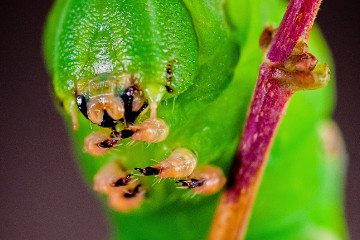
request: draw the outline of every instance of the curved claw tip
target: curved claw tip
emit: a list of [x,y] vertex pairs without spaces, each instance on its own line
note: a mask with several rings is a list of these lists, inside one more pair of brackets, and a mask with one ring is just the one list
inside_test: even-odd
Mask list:
[[148,167],[144,168],[135,168],[135,170],[140,172],[142,174],[146,176],[154,175],[158,175],[160,172],[160,170],[156,168],[151,167]]
[[131,181],[132,180],[132,176],[134,175],[131,174],[126,175],[128,176],[119,179],[111,185],[113,186],[111,187],[119,187],[128,185]]
[[194,188],[199,187],[203,185],[205,181],[204,179],[192,179],[188,180],[179,180],[175,182],[177,183],[181,183],[182,187],[189,188]]

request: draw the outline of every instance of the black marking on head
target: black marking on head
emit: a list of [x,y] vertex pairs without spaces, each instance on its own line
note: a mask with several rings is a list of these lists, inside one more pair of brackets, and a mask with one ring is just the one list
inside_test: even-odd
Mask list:
[[139,190],[141,186],[141,184],[139,184],[132,190],[130,190],[124,194],[124,197],[127,198],[131,198],[136,196],[136,194],[140,192]]
[[98,146],[104,148],[111,148],[118,143],[119,140],[109,139],[108,139],[104,141],[99,143]]
[[118,179],[117,181],[112,184],[112,187],[117,187],[124,186],[129,185],[127,184],[131,181],[132,175],[133,174],[128,174],[126,177]]
[[[87,101],[84,95],[78,95],[76,98],[76,102],[81,113],[88,119],[87,108]],[[99,126],[107,128],[110,127],[114,127],[117,123],[118,121],[110,117],[106,110],[104,110],[103,120],[102,121],[99,125]]]
[[160,169],[155,168],[151,167],[147,167],[143,169],[139,168],[135,168],[135,170],[140,172],[142,174],[146,176],[154,175],[158,175],[160,173]]
[[131,112],[126,119],[129,122],[134,123],[136,119],[144,109],[146,109],[148,105],[148,103],[144,103],[139,110],[135,112]]
[[125,114],[125,116],[124,116],[127,122],[133,122],[129,120],[132,112],[132,106],[134,91],[134,87],[130,87],[126,89],[124,93],[120,96],[124,104]]
[[141,108],[137,111],[132,111],[133,96],[135,91],[138,91],[138,88],[136,86],[132,86],[132,87],[127,88],[124,93],[120,96],[123,102],[125,111],[124,115],[124,119],[129,123],[134,123],[136,119],[139,115],[148,105],[147,103],[144,103]]
[[183,187],[192,188],[194,188],[202,186],[205,182],[205,180],[203,179],[193,179],[193,178],[189,180],[179,180],[175,182],[177,183],[181,183]]
[[131,137],[134,133],[134,131],[125,129],[121,131],[121,138],[127,138]]
[[106,110],[104,110],[103,120],[102,121],[100,125],[98,126],[105,127],[114,127],[117,123],[118,121],[113,119],[113,118],[110,117]]
[[82,114],[88,119],[87,110],[87,101],[84,95],[78,95],[76,98],[76,102],[79,109]]

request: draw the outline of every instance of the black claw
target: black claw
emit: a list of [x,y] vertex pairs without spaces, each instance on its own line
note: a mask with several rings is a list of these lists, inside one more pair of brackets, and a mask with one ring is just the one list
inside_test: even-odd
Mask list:
[[131,198],[136,196],[136,194],[140,192],[139,190],[141,186],[141,184],[139,184],[132,190],[130,190],[124,194],[124,197],[127,198]]
[[99,143],[98,146],[104,148],[111,148],[118,143],[119,140],[109,139],[108,139],[104,141]]
[[134,133],[135,132],[131,130],[127,130],[125,129],[121,131],[121,138],[127,138],[131,137]]
[[124,186],[129,185],[127,184],[131,181],[132,175],[133,174],[128,174],[125,178],[121,178],[117,180],[117,181],[112,184],[112,187],[117,187]]
[[181,183],[183,187],[192,188],[198,187],[202,186],[205,182],[205,180],[203,179],[192,179],[188,180],[179,180],[175,182],[177,183]]
[[147,167],[143,169],[139,168],[135,168],[135,170],[140,172],[142,174],[146,176],[154,175],[158,175],[160,172],[160,170],[156,168],[151,167]]

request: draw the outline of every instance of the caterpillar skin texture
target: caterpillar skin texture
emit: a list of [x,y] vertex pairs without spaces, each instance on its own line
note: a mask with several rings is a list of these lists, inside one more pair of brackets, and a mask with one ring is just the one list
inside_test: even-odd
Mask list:
[[[227,175],[238,144],[247,109],[263,55],[258,45],[260,35],[266,24],[278,26],[286,7],[281,0],[115,0],[56,0],[48,18],[44,39],[45,58],[53,81],[54,94],[71,132],[80,169],[90,186],[94,186],[94,177],[105,171],[106,180],[120,178],[110,186],[101,186],[109,195],[99,193],[100,200],[106,205],[112,228],[111,239],[206,239],[219,196],[219,192],[215,194],[194,194],[195,189],[180,189],[177,176],[185,180],[193,169],[186,170],[174,167],[170,171],[150,166],[165,166],[165,162],[176,149],[182,149],[178,158],[195,160],[197,169],[209,164],[218,167]],[[343,239],[345,235],[342,207],[342,191],[344,156],[341,149],[330,154],[328,144],[324,141],[329,124],[334,103],[334,80],[325,89],[296,93],[291,102],[274,143],[248,228],[246,239],[322,239],[326,236],[332,239]],[[331,58],[320,32],[314,27],[309,42],[311,52],[322,62],[331,63]],[[100,170],[115,163],[120,164],[123,173],[111,175],[114,170]],[[159,178],[161,172],[170,173],[164,178]],[[148,173],[139,174],[134,168]],[[130,203],[124,207],[121,201]]]

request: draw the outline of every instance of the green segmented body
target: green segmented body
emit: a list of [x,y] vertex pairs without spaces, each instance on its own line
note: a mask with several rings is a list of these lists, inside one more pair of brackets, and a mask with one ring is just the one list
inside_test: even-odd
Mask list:
[[[108,74],[117,76],[126,73],[133,75],[143,90],[151,85],[172,87],[173,92],[166,93],[158,107],[158,116],[169,125],[169,134],[163,142],[150,144],[142,142],[131,143],[126,139],[111,152],[97,158],[82,151],[84,138],[99,127],[95,125],[90,126],[86,118],[79,115],[79,130],[72,132],[80,166],[88,182],[92,183],[94,175],[108,162],[119,161],[128,169],[149,166],[167,158],[176,147],[188,148],[197,153],[199,166],[208,163],[219,166],[228,172],[240,135],[247,108],[263,54],[258,47],[258,38],[266,23],[279,25],[284,8],[282,1],[276,0],[237,1],[229,0],[224,4],[219,0],[168,0],[164,1],[136,0],[129,1],[93,0],[57,0],[48,20],[45,36],[45,55],[53,80],[56,97],[62,102],[73,100],[76,82],[83,79],[91,79]],[[330,234],[341,238],[345,235],[342,220],[341,198],[342,156],[329,157],[323,148],[319,132],[321,124],[330,117],[333,101],[334,90],[332,85],[318,91],[297,93],[293,98],[275,141],[249,226],[247,239],[318,239],[321,234]],[[112,210],[108,211],[113,231],[112,239],[206,239],[219,195],[189,197],[182,188],[177,190],[173,180],[166,179],[154,184],[154,177],[141,178],[148,195],[141,207],[128,213],[119,213]],[[321,62],[329,62],[330,58],[326,45],[318,31],[313,31],[309,44],[312,51]],[[135,119],[138,124],[149,116],[149,112]],[[166,72],[171,64],[171,73]]]

